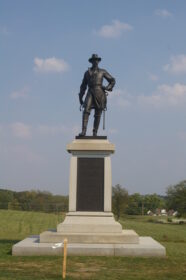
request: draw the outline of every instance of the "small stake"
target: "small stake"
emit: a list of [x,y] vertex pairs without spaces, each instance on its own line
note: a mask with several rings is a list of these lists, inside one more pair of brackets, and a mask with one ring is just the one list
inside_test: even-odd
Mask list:
[[[62,267],[62,279],[65,279],[66,277],[66,266],[67,250],[67,241],[69,240],[65,239],[64,239],[63,243],[57,243],[52,246],[53,250],[54,249],[62,247],[62,254],[63,258]],[[64,243],[64,251],[63,253],[63,248],[62,246]]]
[[62,278],[65,279],[66,277],[66,265],[67,251],[67,239],[64,239],[64,243],[63,241],[64,245],[64,249],[63,258],[63,265]]

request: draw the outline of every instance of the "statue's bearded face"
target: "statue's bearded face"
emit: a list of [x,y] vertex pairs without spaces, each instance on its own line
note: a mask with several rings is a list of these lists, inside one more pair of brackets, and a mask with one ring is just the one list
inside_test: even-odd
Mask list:
[[93,67],[97,67],[99,62],[99,60],[96,60],[96,59],[92,61],[92,63]]

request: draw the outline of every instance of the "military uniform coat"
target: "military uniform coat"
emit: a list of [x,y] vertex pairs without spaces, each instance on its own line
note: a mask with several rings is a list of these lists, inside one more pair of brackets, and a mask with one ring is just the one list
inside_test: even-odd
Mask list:
[[[82,83],[80,87],[80,97],[81,99],[84,95],[88,85],[88,91],[83,105],[85,109],[85,111],[87,107],[87,111],[91,110],[92,108],[98,110],[104,110],[106,107],[107,100],[105,90],[111,91],[115,84],[115,80],[106,70],[98,68],[94,69],[90,68],[85,72],[84,77]],[[108,83],[108,85],[104,87],[103,84],[103,80],[106,79]]]

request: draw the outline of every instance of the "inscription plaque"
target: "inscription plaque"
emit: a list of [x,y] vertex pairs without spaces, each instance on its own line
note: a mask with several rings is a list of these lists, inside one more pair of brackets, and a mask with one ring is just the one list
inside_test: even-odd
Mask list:
[[77,173],[77,211],[104,211],[104,158],[78,158]]

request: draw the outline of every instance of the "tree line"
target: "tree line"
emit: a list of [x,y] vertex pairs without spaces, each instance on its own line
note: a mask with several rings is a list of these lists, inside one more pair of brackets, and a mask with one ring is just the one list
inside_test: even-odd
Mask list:
[[166,191],[166,195],[162,196],[155,194],[147,195],[143,195],[136,193],[129,195],[127,190],[120,185],[119,184],[113,187],[112,198],[112,209],[118,220],[123,214],[134,215],[142,215],[147,214],[147,211],[155,212],[158,208],[160,209],[173,210],[177,211],[179,216],[186,216],[186,180],[185,180],[173,186],[169,186]]
[[[128,191],[119,184],[113,187],[112,198],[112,210],[118,219],[124,214],[133,215],[146,215],[148,210],[155,212],[157,208],[161,209],[172,210],[178,211],[179,216],[186,216],[186,180],[173,186],[169,186],[166,191],[166,196],[161,196],[157,194],[151,194],[143,195],[136,193],[129,195]],[[52,193],[44,191],[34,191],[36,190],[18,192],[4,189],[0,189],[0,209],[7,209],[28,211],[53,212],[68,212],[68,196],[57,195],[53,195]]]
[[56,195],[51,194],[50,192],[42,191],[34,191],[36,190],[18,192],[9,190],[1,189],[0,190],[0,209],[5,209],[18,210],[29,211],[52,212],[67,212],[68,210],[68,196]]

